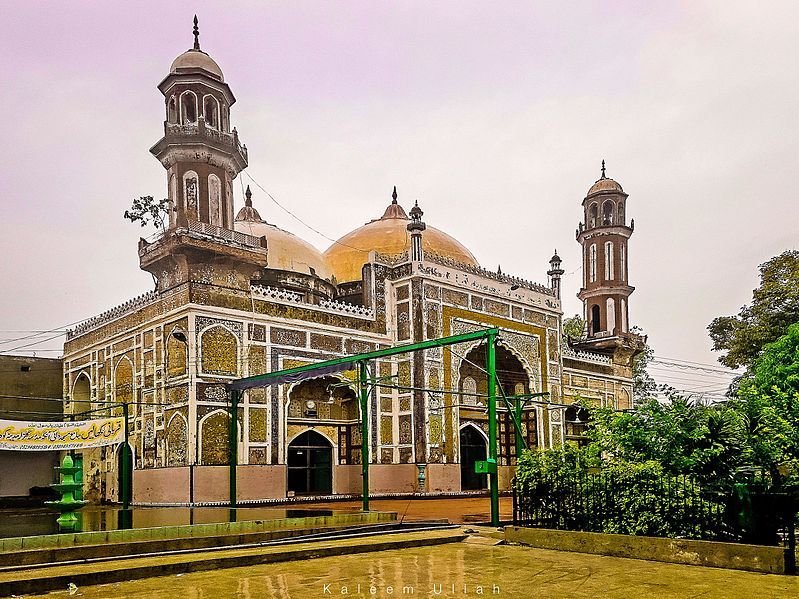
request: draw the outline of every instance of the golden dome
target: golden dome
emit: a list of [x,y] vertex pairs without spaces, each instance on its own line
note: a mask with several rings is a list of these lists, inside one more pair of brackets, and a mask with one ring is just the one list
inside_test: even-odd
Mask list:
[[[405,229],[410,220],[402,207],[394,199],[381,218],[367,223],[342,237],[325,251],[323,255],[328,265],[338,282],[349,282],[361,279],[363,265],[367,262],[370,250],[387,255],[399,255],[410,248],[410,233]],[[422,243],[423,249],[468,265],[479,266],[471,252],[459,242],[447,234],[428,225],[422,235]]]
[[252,206],[250,190],[248,186],[245,205],[236,216],[234,226],[235,231],[258,237],[265,236],[267,240],[267,268],[316,275],[323,279],[330,279],[331,273],[320,251],[309,243],[289,232],[283,230],[262,220],[257,212]]

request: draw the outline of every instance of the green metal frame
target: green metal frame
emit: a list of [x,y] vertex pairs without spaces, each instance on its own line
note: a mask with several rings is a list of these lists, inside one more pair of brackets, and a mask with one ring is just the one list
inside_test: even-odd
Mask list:
[[[230,504],[231,510],[235,510],[237,493],[236,480],[238,431],[237,410],[241,392],[247,389],[267,386],[280,377],[344,365],[358,369],[358,386],[361,411],[362,440],[361,453],[363,484],[362,496],[364,512],[369,510],[369,430],[367,414],[370,387],[377,386],[369,382],[368,362],[377,359],[437,347],[443,347],[459,343],[486,340],[487,344],[486,363],[486,370],[488,378],[489,436],[489,457],[496,462],[497,456],[496,386],[496,369],[495,346],[500,331],[497,327],[478,331],[378,350],[238,379],[227,384],[231,412],[229,460]],[[491,511],[491,523],[499,526],[498,473],[494,472],[490,474]]]

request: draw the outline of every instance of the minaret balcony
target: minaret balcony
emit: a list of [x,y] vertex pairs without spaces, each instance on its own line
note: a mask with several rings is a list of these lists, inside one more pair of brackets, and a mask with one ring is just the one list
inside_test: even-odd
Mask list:
[[171,147],[205,145],[233,156],[234,160],[240,166],[239,171],[248,165],[248,152],[246,146],[240,143],[237,132],[230,133],[207,126],[204,119],[200,117],[197,123],[180,124],[164,122],[164,136],[150,151],[158,157],[165,150]]

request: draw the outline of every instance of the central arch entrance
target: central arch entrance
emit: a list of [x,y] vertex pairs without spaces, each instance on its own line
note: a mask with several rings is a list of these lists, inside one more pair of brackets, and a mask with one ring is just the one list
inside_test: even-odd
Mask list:
[[288,473],[287,490],[296,494],[332,494],[332,471],[333,453],[331,443],[322,435],[312,430],[308,430],[295,438],[288,446],[288,458],[287,463]]
[[461,468],[461,490],[481,490],[487,488],[487,474],[475,474],[475,462],[480,461],[485,461],[487,458],[487,448],[485,439],[477,430],[473,425],[467,425],[461,429],[460,434]]

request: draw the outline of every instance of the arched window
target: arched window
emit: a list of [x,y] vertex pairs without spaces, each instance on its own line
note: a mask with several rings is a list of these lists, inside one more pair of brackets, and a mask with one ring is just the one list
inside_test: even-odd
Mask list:
[[589,282],[596,282],[597,272],[596,260],[597,258],[596,245],[592,244],[589,248]]
[[229,123],[228,112],[227,107],[223,104],[221,108],[221,130],[229,133]]
[[215,129],[219,129],[219,102],[211,95],[206,95],[204,98],[204,116],[207,126]]
[[169,98],[167,109],[167,121],[171,124],[176,124],[178,120],[177,113],[177,107],[175,97],[174,95]]
[[604,258],[605,264],[605,281],[612,281],[614,278],[614,265],[613,263],[614,259],[613,242],[606,242],[604,248],[605,246],[605,254]]
[[590,206],[589,213],[589,228],[593,228],[597,225],[598,213],[598,207],[596,203],[594,203]]
[[614,202],[610,200],[606,200],[603,205],[603,225],[614,225],[614,215],[615,209]]
[[175,215],[179,200],[177,190],[177,179],[174,173],[170,176],[169,187],[169,222],[170,226],[174,225]]
[[618,221],[617,221],[619,225],[624,225],[625,221],[624,206],[624,202],[619,202],[618,205]]
[[592,333],[597,333],[601,330],[600,319],[600,307],[596,304],[591,307],[591,322],[590,324]]
[[607,323],[606,330],[611,333],[614,333],[615,327],[615,300],[612,298],[607,298],[606,303],[606,319]]
[[189,171],[185,173],[183,178],[184,182],[184,204],[187,217],[197,220],[198,212],[198,201],[199,191],[197,174],[193,171]]
[[65,412],[70,413],[74,408],[78,411],[85,411],[91,409],[91,385],[90,380],[86,372],[82,372],[75,380],[72,390],[72,404],[71,406],[68,398],[65,404]]
[[198,109],[197,106],[197,99],[194,93],[190,91],[184,91],[180,97],[181,121],[182,124],[192,124],[197,122]]
[[221,181],[216,175],[212,174],[208,177],[209,193],[209,222],[213,225],[222,226],[222,209],[221,186]]

